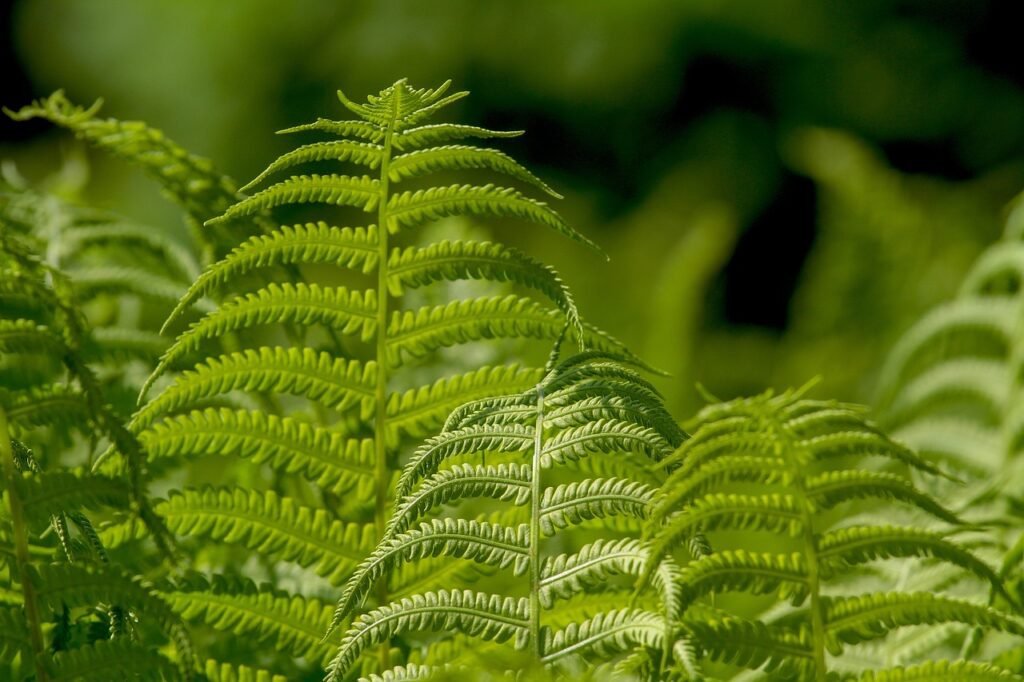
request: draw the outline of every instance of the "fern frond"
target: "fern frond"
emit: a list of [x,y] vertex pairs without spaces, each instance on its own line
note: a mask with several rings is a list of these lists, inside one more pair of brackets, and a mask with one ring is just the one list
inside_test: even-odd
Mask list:
[[543,370],[510,365],[506,366],[484,367],[464,374],[438,380],[429,386],[389,395],[387,413],[389,417],[389,438],[394,442],[404,433],[418,438],[436,429],[453,409],[467,401],[501,393],[521,391],[534,385],[543,374]]
[[963,523],[954,513],[946,509],[931,496],[918,490],[905,478],[895,474],[880,472],[848,470],[844,471],[828,471],[816,476],[806,477],[805,488],[806,494],[815,506],[821,509],[828,509],[851,500],[870,498],[901,502],[931,515],[950,524],[958,525]]
[[843,598],[828,598],[824,600],[825,620],[828,630],[828,646],[831,652],[837,655],[842,651],[842,644],[855,644],[884,636],[893,628],[915,625],[954,622],[974,625],[1024,636],[1024,621],[985,606],[935,595],[931,593],[877,593]]
[[311,349],[261,347],[257,350],[247,350],[214,358],[179,376],[177,380],[133,417],[132,428],[138,433],[160,417],[201,400],[233,391],[258,391],[292,394],[320,402],[330,408],[342,411],[358,403],[364,415],[372,409],[374,397],[373,384],[375,364],[336,358],[327,353],[317,353]]
[[857,678],[858,682],[945,682],[952,680],[967,682],[1020,682],[1024,680],[1022,676],[986,663],[967,661],[934,661],[912,666],[883,671],[869,671]]
[[298,175],[277,183],[229,207],[221,216],[208,220],[206,224],[213,226],[235,219],[250,216],[282,205],[300,203],[317,203],[357,208],[367,212],[374,210],[380,198],[379,181],[368,176],[354,177],[333,174],[329,175]]
[[824,533],[819,542],[819,555],[823,564],[837,570],[844,566],[882,559],[901,557],[929,557],[947,562],[967,571],[988,582],[998,591],[1003,591],[1002,582],[990,566],[970,552],[949,541],[946,533],[908,527],[886,526],[849,526]]
[[619,516],[627,516],[643,520],[647,519],[647,509],[654,496],[654,490],[643,483],[626,479],[588,479],[545,489],[541,502],[541,512],[540,523],[542,532],[546,535],[553,535],[558,531],[592,519]]
[[278,134],[288,134],[313,131],[330,133],[340,137],[354,137],[372,143],[378,143],[383,140],[385,133],[377,126],[364,121],[352,120],[343,120],[337,121],[324,118],[320,118],[312,123],[298,125],[278,131]]
[[179,535],[202,536],[215,541],[239,545],[313,570],[334,584],[339,584],[374,546],[372,527],[364,524],[343,522],[331,519],[326,510],[300,506],[293,498],[279,496],[271,491],[263,492],[238,488],[221,488],[207,487],[199,490],[189,489],[169,495],[167,500],[157,504],[156,509],[172,532]]
[[733,617],[686,619],[682,626],[687,635],[700,643],[705,655],[712,660],[775,674],[784,679],[791,677],[806,679],[813,677],[814,663],[809,629],[805,628],[794,631],[772,628],[760,622]]
[[338,680],[366,648],[387,640],[400,631],[425,629],[462,632],[480,640],[503,642],[513,638],[517,648],[525,647],[528,624],[528,600],[504,597],[477,592],[441,590],[414,596],[374,610],[358,618],[342,641],[340,649],[328,668],[328,682]]
[[237,198],[237,192],[233,182],[216,171],[211,161],[189,153],[169,139],[161,132],[136,121],[121,122],[115,119],[97,119],[96,114],[102,104],[101,99],[88,108],[73,105],[60,90],[15,112],[5,110],[8,116],[20,121],[36,118],[41,118],[72,131],[78,137],[117,157],[139,165],[158,180],[168,194],[187,211],[192,218],[199,223],[223,210]]
[[69,428],[80,428],[88,423],[91,416],[86,397],[79,389],[63,384],[34,386],[29,389],[12,393],[0,388],[0,404],[5,410],[11,423],[24,430],[47,426],[65,426]]
[[392,158],[388,176],[395,182],[435,172],[471,169],[485,169],[504,174],[538,188],[556,198],[563,198],[524,167],[506,154],[497,150],[464,145],[443,145],[414,151]]
[[757,595],[777,593],[781,599],[788,599],[798,604],[806,597],[808,588],[808,573],[805,557],[800,553],[788,554],[755,553],[738,549],[734,551],[724,550],[697,558],[682,569],[681,582],[684,602],[687,606],[703,595],[738,590]]
[[392,144],[399,150],[415,150],[430,145],[434,145],[460,139],[473,138],[487,139],[492,138],[510,138],[522,135],[524,131],[496,131],[469,125],[444,123],[426,125],[407,129],[400,131],[394,136]]
[[569,238],[602,253],[600,247],[569,226],[561,216],[542,202],[527,197],[516,190],[488,184],[483,186],[455,185],[405,192],[393,195],[387,204],[391,222],[388,226],[389,231],[396,232],[402,227],[415,227],[426,222],[454,215],[464,215],[506,217],[515,217],[548,227]]
[[165,419],[139,434],[150,460],[192,454],[234,456],[250,459],[257,463],[266,463],[275,470],[298,474],[325,490],[338,494],[355,487],[360,498],[367,494],[372,483],[374,445],[372,439],[350,439],[341,434],[294,419],[256,411],[209,408]]
[[436,473],[442,461],[451,456],[480,452],[524,452],[533,445],[533,433],[526,428],[518,425],[488,425],[469,427],[452,432],[444,433],[429,440],[415,452],[402,473],[396,487],[396,498],[401,500],[409,495],[416,481]]
[[529,501],[530,480],[530,468],[526,465],[502,464],[493,466],[467,464],[458,464],[429,476],[414,492],[399,500],[388,526],[388,533],[403,533],[422,515],[439,506],[473,497],[484,497],[502,501],[510,501],[517,505],[523,505]]
[[419,288],[435,282],[465,279],[484,279],[498,281],[508,281],[531,288],[544,294],[572,320],[578,320],[578,313],[571,293],[553,269],[514,248],[491,242],[459,241],[444,240],[425,247],[412,247],[392,250],[388,260],[388,289],[394,296],[400,295],[408,288]]
[[79,509],[96,509],[104,507],[122,509],[127,507],[131,496],[130,488],[126,482],[81,470],[69,470],[25,473],[17,485],[27,515],[37,521],[48,523],[52,516]]
[[245,665],[235,665],[227,663],[222,663],[208,658],[203,667],[203,672],[208,682],[287,682],[287,678],[281,675],[277,675],[270,672]]
[[110,266],[80,267],[68,270],[68,275],[80,297],[91,298],[100,294],[124,295],[128,294],[155,301],[170,306],[177,302],[184,290],[184,285],[180,282],[145,268],[121,265]]
[[373,170],[380,166],[383,156],[383,148],[378,144],[341,140],[308,144],[286,153],[276,159],[270,166],[240,189],[244,192],[261,183],[269,176],[280,171],[294,166],[312,162],[328,160],[357,164]]
[[385,574],[401,563],[410,562],[417,559],[442,555],[471,561],[500,568],[512,567],[514,576],[526,571],[529,558],[528,526],[522,524],[514,528],[471,519],[432,519],[415,529],[391,536],[375,550],[355,571],[340,599],[329,630],[333,629],[362,603],[374,584]]
[[50,329],[31,320],[19,319],[0,319],[0,352],[15,354],[43,354],[60,357],[66,352],[66,347],[62,338]]
[[543,646],[543,662],[550,663],[569,656],[604,659],[629,650],[638,645],[653,649],[660,648],[665,634],[664,621],[660,615],[635,609],[622,609],[617,611],[600,614],[579,624],[572,624],[561,630],[546,634]]
[[200,275],[200,267],[192,253],[174,240],[148,226],[118,221],[77,226],[62,232],[58,242],[51,244],[60,260],[75,259],[91,249],[132,246],[145,248],[159,257],[173,273],[189,282]]
[[132,641],[128,638],[123,637],[109,640],[99,640],[91,644],[74,649],[56,652],[51,665],[51,680],[58,681],[95,682],[105,682],[116,679],[151,680],[158,682],[169,679],[180,679],[179,672],[174,664],[155,650]]
[[250,639],[257,644],[269,646],[275,650],[296,657],[308,657],[322,664],[328,661],[332,650],[340,641],[340,637],[333,637],[325,643],[323,634],[330,619],[331,607],[315,599],[289,595],[266,586],[258,587],[250,581],[219,576],[209,578],[193,575],[181,583],[168,586],[161,591],[162,596],[183,619],[192,622],[203,622],[219,631]]
[[30,580],[37,586],[37,597],[50,608],[59,611],[64,608],[91,607],[97,604],[118,604],[137,608],[147,620],[156,624],[174,643],[180,666],[186,677],[194,667],[194,656],[189,637],[180,619],[152,587],[139,579],[129,577],[110,566],[94,568],[68,564],[54,564],[32,566]]
[[161,331],[163,334],[196,301],[231,282],[255,270],[285,265],[308,264],[326,264],[368,272],[378,264],[377,231],[375,226],[352,228],[339,228],[320,222],[289,226],[282,226],[270,234],[254,236],[235,248],[221,260],[208,267],[184,294],[165,322]]
[[272,283],[256,292],[231,299],[190,327],[164,354],[143,389],[143,394],[158,377],[183,358],[199,349],[202,343],[229,333],[262,325],[285,324],[306,326],[321,325],[344,334],[359,333],[364,341],[373,337],[376,323],[376,293],[372,290],[361,292],[339,287],[322,288],[315,284]]

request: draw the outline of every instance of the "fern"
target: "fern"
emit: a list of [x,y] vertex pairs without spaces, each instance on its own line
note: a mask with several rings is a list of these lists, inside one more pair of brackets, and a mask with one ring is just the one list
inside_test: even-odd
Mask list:
[[[258,232],[205,269],[180,300],[164,325],[165,332],[179,327],[190,312],[215,299],[215,307],[177,337],[143,387],[139,408],[129,424],[154,469],[167,473],[184,458],[224,455],[270,467],[275,494],[224,488],[184,489],[156,505],[174,531],[198,542],[222,542],[310,570],[338,584],[386,532],[391,488],[404,443],[436,430],[450,411],[468,400],[525,389],[541,379],[543,368],[496,364],[435,379],[418,369],[449,349],[488,339],[534,339],[557,345],[567,335],[576,345],[629,355],[617,341],[581,320],[572,296],[553,269],[514,249],[490,242],[448,241],[419,245],[411,229],[447,216],[513,217],[540,224],[592,247],[551,208],[515,189],[488,184],[422,188],[437,171],[485,170],[557,196],[523,167],[501,152],[465,145],[435,146],[439,139],[506,137],[510,134],[451,124],[422,125],[428,116],[464,95],[445,96],[446,87],[419,91],[401,81],[361,105],[340,97],[357,120],[313,123],[286,132],[335,132],[341,139],[304,145],[282,156],[245,188],[261,186],[283,171],[315,162],[361,166],[369,175],[296,174],[226,206],[203,194],[202,207],[220,206],[208,226],[258,224]],[[323,204],[373,216],[368,226],[339,228],[323,222],[266,228],[275,211],[304,204]],[[432,304],[428,284],[459,280],[509,282],[531,296],[507,294]],[[307,281],[313,266],[328,266],[372,279],[372,285],[360,288]],[[124,469],[123,454],[114,446],[97,460],[97,469],[111,474]],[[92,128],[71,125],[91,140],[116,124],[96,121]],[[400,300],[414,290],[424,305],[403,310]],[[142,537],[124,527],[115,532],[120,542]],[[199,213],[198,199],[181,196],[195,218]],[[387,604],[386,582],[378,587],[378,603]],[[599,515],[593,511],[569,510],[567,514]],[[401,191],[414,180],[421,188]]]
[[[677,609],[676,573],[671,560],[661,563],[654,579],[660,605],[655,612],[629,607],[630,594],[609,580],[616,575],[641,574],[647,550],[635,539],[601,540],[580,546],[577,552],[542,558],[542,538],[558,537],[567,544],[587,522],[627,515],[645,520],[654,491],[640,481],[589,478],[588,460],[609,457],[635,457],[648,464],[660,462],[685,436],[670,420],[655,419],[665,409],[656,401],[643,402],[634,419],[562,419],[585,403],[589,412],[618,411],[636,387],[648,388],[645,380],[607,355],[591,352],[558,365],[527,393],[478,400],[452,412],[441,434],[425,442],[410,459],[397,483],[395,507],[383,539],[348,581],[333,619],[332,630],[353,614],[384,579],[412,563],[436,557],[467,562],[528,580],[529,597],[516,599],[478,590],[436,588],[376,607],[353,621],[330,667],[329,680],[343,679],[366,649],[413,630],[459,631],[470,638],[500,643],[511,640],[516,649],[530,649],[535,662],[556,666],[579,656],[606,661],[638,648],[655,650],[660,657]],[[545,613],[558,617],[561,602],[603,588],[609,589],[613,608],[553,627],[541,624]],[[487,499],[512,506],[502,519],[437,516],[441,508],[472,509]],[[596,400],[580,388],[596,380],[603,384],[603,398]],[[542,475],[554,480],[574,474],[585,478],[545,485]],[[406,675],[416,667],[382,672],[384,679]],[[660,429],[645,425],[644,413],[663,425]]]
[[[22,672],[33,671],[37,680],[78,679],[86,668],[95,680],[146,670],[176,670],[175,676],[190,678],[194,668],[190,644],[185,630],[161,600],[137,580],[116,569],[86,512],[134,509],[133,520],[144,524],[166,554],[170,551],[164,524],[153,510],[145,488],[146,474],[140,446],[107,403],[105,389],[87,358],[94,342],[89,326],[80,311],[75,287],[62,272],[41,262],[32,251],[31,236],[4,224],[0,234],[0,266],[8,295],[17,293],[36,303],[29,318],[16,317],[27,310],[13,306],[0,308],[0,355],[5,363],[21,362],[41,353],[54,358],[64,371],[52,369],[33,381],[0,389],[0,452],[7,503],[1,516],[10,530],[3,582],[22,611],[4,616],[5,642],[1,660],[6,667],[18,653]],[[71,428],[79,430],[88,441],[108,440],[126,452],[124,476],[112,477],[60,465],[60,441]],[[174,661],[158,654],[155,646],[132,642],[132,614],[145,611],[140,624],[159,628],[177,646]],[[52,470],[46,472],[22,439],[40,442]],[[107,630],[105,637],[96,637],[98,626]],[[76,632],[93,632],[85,639]],[[50,439],[38,435],[50,431]]]
[[[1016,500],[1022,473],[1019,452],[1021,441],[1019,366],[1024,348],[1021,324],[1021,198],[1017,198],[1012,206],[1003,239],[984,252],[967,275],[956,298],[936,308],[914,325],[892,350],[879,381],[879,404],[887,426],[897,437],[962,471],[969,484],[965,489],[948,493],[954,504],[982,518],[1019,519]],[[1008,529],[989,533],[1003,553],[1000,570],[1019,598],[1021,536],[1012,522]],[[965,646],[968,653],[980,644],[979,631],[973,631]],[[1006,596],[990,588],[989,602],[1006,604]],[[933,574],[932,580],[946,578],[941,574]]]
[[[938,520],[955,529],[964,522],[929,495],[915,488],[903,468],[927,472],[934,468],[907,448],[885,437],[852,406],[803,399],[799,391],[776,396],[771,394],[707,407],[695,418],[692,437],[662,463],[672,471],[652,506],[647,528],[652,544],[644,579],[658,567],[658,559],[679,555],[675,548],[705,533],[712,543],[699,548],[681,568],[679,637],[693,642],[708,660],[804,679],[826,680],[836,671],[829,659],[844,656],[848,646],[883,639],[894,630],[910,626],[955,623],[1024,635],[1024,621],[989,607],[942,594],[893,590],[859,594],[849,579],[875,560],[925,558],[944,563],[984,581],[1005,595],[1001,578],[987,565],[944,533],[879,523],[880,511],[830,528],[833,519],[853,501],[868,500],[891,520],[902,507]],[[701,612],[703,599],[728,591],[773,596],[792,604],[777,617],[752,620],[742,616]],[[729,547],[729,532],[746,531],[772,538],[773,551],[761,552]],[[962,663],[943,663],[924,670],[975,670]],[[877,470],[871,463],[897,462],[902,467]],[[902,673],[895,670],[871,673],[884,680]]]

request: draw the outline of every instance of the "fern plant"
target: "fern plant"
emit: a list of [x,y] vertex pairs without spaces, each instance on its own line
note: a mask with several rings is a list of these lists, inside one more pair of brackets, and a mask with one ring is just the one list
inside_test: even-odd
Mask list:
[[[0,357],[6,369],[29,368],[17,382],[8,374],[0,392],[0,452],[6,501],[0,520],[4,551],[0,556],[4,600],[0,654],[0,666],[15,664],[22,674],[34,673],[36,680],[104,679],[140,675],[190,678],[195,667],[185,626],[151,586],[113,564],[98,532],[85,511],[135,509],[135,515],[167,553],[167,532],[151,508],[144,485],[144,465],[139,444],[111,410],[92,367],[84,359],[93,341],[64,274],[40,262],[20,234],[5,222],[0,224],[0,272],[4,286],[4,304],[0,311]],[[65,433],[75,427],[89,440],[115,441],[126,454],[127,479],[108,477],[62,463],[56,452],[47,453],[51,471],[46,471],[21,439],[54,427]],[[175,646],[174,661],[159,655],[154,644],[143,644],[141,633],[159,629]],[[46,364],[32,361],[40,358],[62,362],[67,380],[61,380]]]
[[[704,533],[711,544],[699,543],[681,570],[679,638],[692,644],[706,660],[766,671],[774,677],[825,680],[849,671],[850,646],[881,639],[900,627],[951,622],[1024,635],[1024,622],[1011,615],[970,601],[935,592],[875,591],[868,565],[881,560],[910,560],[925,557],[957,567],[1005,594],[999,577],[988,565],[948,536],[963,524],[958,517],[912,483],[905,469],[936,475],[936,467],[875,429],[856,408],[839,403],[804,399],[800,390],[708,406],[694,419],[691,438],[661,464],[674,468],[652,508],[648,533],[653,544],[646,573],[651,574],[663,557],[677,555],[675,548]],[[1009,674],[982,662],[944,662],[883,671],[862,671],[859,679],[1006,679]],[[708,596],[729,592],[775,596],[791,605],[753,619],[701,601]],[[929,530],[892,524],[899,507],[914,509],[947,524],[947,530]],[[868,518],[849,515],[857,501],[867,501],[875,508]]]
[[[1022,436],[1020,367],[1024,348],[1024,309],[1021,295],[1024,219],[1022,199],[1018,196],[1011,208],[1003,239],[984,252],[965,279],[956,298],[930,312],[904,335],[892,352],[880,377],[878,401],[884,424],[897,437],[939,461],[957,469],[968,483],[962,490],[944,491],[951,503],[973,517],[999,520],[1000,525],[984,537],[999,549],[1000,573],[1007,581],[1018,602],[1023,595],[1021,566],[1024,553],[1024,536],[1020,532],[1020,486],[1024,478],[1020,449]],[[1022,673],[1024,648],[1019,647],[1000,658]],[[949,575],[932,571],[924,576],[931,581],[950,581]],[[989,591],[990,602],[1003,602],[997,592]],[[967,650],[979,644],[976,632]]]
[[[637,538],[638,521],[645,519],[658,482],[649,469],[683,440],[684,435],[664,409],[650,383],[605,354],[593,352],[573,357],[554,368],[528,392],[470,402],[452,413],[440,434],[427,440],[409,460],[397,484],[395,506],[380,544],[358,567],[346,585],[331,624],[335,629],[364,602],[375,586],[415,568],[417,561],[434,557],[474,562],[499,571],[490,577],[505,593],[465,589],[451,584],[380,605],[357,619],[346,633],[329,670],[328,680],[342,680],[366,649],[406,632],[427,629],[497,643],[513,640],[516,649],[529,650],[533,661],[556,667],[578,656],[607,660],[632,651],[654,659],[657,671],[678,604],[676,565],[669,558],[655,570],[653,611],[631,604],[629,583],[616,584],[614,575],[639,575],[647,551]],[[450,660],[382,673],[385,677],[422,676],[440,666],[449,676],[458,674],[458,664]],[[515,589],[508,579],[521,575],[527,597],[504,596]],[[584,544],[586,526],[601,528],[598,539]],[[543,556],[552,541],[570,552]],[[449,658],[459,647],[444,654],[427,653],[426,662]],[[497,510],[481,504],[487,500],[500,504]]]
[[[539,339],[552,343],[566,337],[577,345],[626,353],[618,342],[580,320],[572,295],[553,269],[513,248],[490,242],[459,240],[417,244],[412,229],[448,216],[506,216],[538,223],[592,247],[550,207],[514,189],[490,184],[422,187],[434,173],[480,168],[555,194],[527,170],[498,150],[444,142],[518,135],[457,124],[425,124],[426,119],[467,93],[446,94],[447,85],[418,91],[401,80],[361,105],[339,96],[356,120],[320,120],[286,132],[325,132],[339,139],[303,145],[277,159],[250,187],[298,164],[330,162],[364,167],[374,175],[311,174],[291,176],[231,205],[208,226],[255,224],[257,233],[204,271],[181,299],[163,329],[174,330],[203,299],[221,298],[215,309],[187,328],[167,350],[143,390],[142,405],[129,424],[156,471],[171,473],[182,459],[209,456],[237,456],[245,486],[205,486],[174,491],[154,506],[174,533],[210,543],[226,542],[257,553],[259,564],[249,575],[279,585],[279,561],[324,578],[319,584],[304,577],[303,597],[314,611],[330,585],[340,586],[385,533],[390,492],[404,441],[434,431],[453,408],[467,400],[532,386],[543,376],[544,368],[496,364],[430,381],[420,367],[444,350],[487,339]],[[280,599],[258,617],[223,617],[223,611],[189,611],[197,621],[238,632],[276,632],[271,639],[286,656],[298,653],[285,636],[290,596],[273,587]],[[461,280],[509,283],[532,295],[485,296],[416,307],[412,289],[422,298],[428,285]],[[361,227],[336,227],[320,221],[264,229],[273,215],[308,204],[342,207],[373,222]],[[196,567],[229,573],[238,556],[207,545]],[[145,537],[136,523],[128,521],[107,529],[108,541],[120,545]],[[122,462],[116,447],[98,461],[99,470],[116,473]],[[243,613],[244,589],[233,596],[236,613]],[[375,598],[382,605],[391,600],[383,583]],[[271,467],[270,481],[252,464]],[[418,589],[420,581],[394,590]],[[169,381],[164,376],[189,365]],[[151,388],[163,388],[146,402]]]
[[[200,270],[191,252],[150,226],[136,224],[110,213],[77,205],[46,193],[0,182],[0,216],[8,229],[21,236],[34,252],[41,254],[48,265],[62,272],[90,331],[83,354],[95,371],[106,396],[119,415],[130,416],[140,387],[170,343],[154,331],[154,323],[163,319]],[[13,285],[2,292],[6,305],[24,307],[23,292]]]

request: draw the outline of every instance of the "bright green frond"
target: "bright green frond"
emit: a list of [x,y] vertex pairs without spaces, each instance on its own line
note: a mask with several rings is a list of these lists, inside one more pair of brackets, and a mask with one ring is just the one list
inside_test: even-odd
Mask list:
[[464,145],[447,145],[418,150],[392,158],[389,170],[389,178],[395,182],[435,172],[471,169],[485,169],[508,175],[527,184],[532,185],[557,198],[562,198],[559,194],[508,155],[498,150]]
[[985,606],[924,592],[920,593],[880,593],[842,598],[826,598],[825,603],[825,621],[828,634],[828,648],[837,656],[842,650],[842,644],[854,644],[883,637],[894,628],[916,625],[955,622],[1002,631],[1024,637],[1024,621]]
[[543,660],[550,663],[569,656],[579,656],[586,658],[607,659],[631,649],[638,645],[653,649],[661,648],[665,633],[664,620],[660,615],[635,609],[622,609],[601,614],[579,624],[571,624],[565,628],[546,635],[543,645]]
[[459,631],[481,640],[502,642],[514,637],[517,648],[525,646],[528,627],[528,600],[503,597],[478,592],[441,590],[411,597],[369,612],[355,621],[352,628],[345,636],[337,654],[330,664],[327,682],[335,682],[341,680],[364,650],[406,630],[431,630],[443,632]]
[[328,160],[362,165],[372,170],[380,166],[384,150],[377,144],[340,140],[308,144],[286,153],[279,157],[265,170],[240,190],[247,191],[275,173],[294,166],[306,163]]
[[193,575],[181,583],[167,586],[161,591],[162,596],[183,619],[192,622],[202,622],[221,632],[226,632],[295,657],[307,657],[322,664],[327,662],[340,637],[332,637],[324,642],[324,634],[330,619],[331,607],[316,599],[289,595],[266,586],[259,587],[247,580],[222,576],[207,578]]
[[404,532],[423,515],[437,507],[475,497],[484,497],[500,501],[508,501],[518,505],[526,504],[529,500],[531,471],[528,465],[503,464],[486,466],[467,463],[439,471],[425,479],[407,496],[399,500],[388,526],[388,534]]
[[330,409],[343,410],[358,404],[364,415],[372,409],[374,397],[373,387],[375,364],[335,357],[327,353],[318,353],[309,348],[263,347],[213,358],[180,375],[175,382],[133,416],[132,428],[139,433],[159,418],[208,398],[235,391],[269,392],[295,395],[319,402]]
[[216,339],[226,334],[262,325],[284,324],[305,326],[322,325],[343,334],[358,333],[363,340],[371,338],[375,332],[376,292],[369,290],[365,292],[351,291],[343,287],[321,287],[315,284],[272,283],[254,293],[232,298],[194,324],[176,340],[163,356],[143,388],[143,394],[161,374],[185,357],[198,351],[203,342]]
[[377,227],[339,228],[321,222],[282,227],[269,234],[251,237],[204,271],[181,298],[163,326],[162,334],[195,302],[233,281],[255,270],[280,266],[304,264],[326,264],[368,272],[375,268],[378,262]]
[[542,202],[526,197],[515,189],[499,187],[494,185],[452,185],[406,192],[393,195],[388,202],[389,216],[392,222],[387,228],[392,232],[397,232],[400,227],[414,227],[426,222],[454,215],[486,215],[498,217],[516,217],[548,227],[603,254],[598,246],[569,226],[559,214]]
[[541,530],[546,535],[552,535],[561,530],[591,520],[623,515],[643,520],[647,519],[647,510],[654,496],[654,490],[643,483],[624,479],[591,479],[547,488],[541,500]]
[[171,493],[166,501],[158,502],[156,509],[171,531],[178,535],[207,538],[214,541],[240,545],[257,552],[312,569],[334,584],[340,584],[375,545],[372,525],[357,523],[344,523],[332,518],[326,510],[302,506],[290,497],[282,497],[271,491],[263,492],[238,488],[219,488],[207,487],[199,490],[191,489]]
[[153,460],[183,456],[210,455],[236,456],[267,464],[281,472],[298,474],[326,490],[338,494],[355,487],[360,498],[365,497],[372,485],[374,447],[372,439],[350,439],[338,433],[296,419],[255,411],[208,408],[163,420],[141,433],[140,437],[149,458]]
[[496,131],[469,125],[442,123],[421,126],[400,131],[394,135],[392,143],[399,150],[413,150],[425,147],[468,138],[488,139],[493,138],[510,138],[522,135],[524,131]]
[[390,440],[396,441],[402,433],[419,438],[428,434],[441,425],[450,412],[465,402],[489,396],[522,391],[534,386],[543,374],[542,370],[510,365],[506,366],[485,367],[464,374],[438,380],[430,386],[413,389],[400,394],[393,393],[389,397],[386,410],[389,416]]
[[298,175],[277,183],[231,206],[220,216],[207,221],[207,225],[216,225],[234,219],[253,215],[282,205],[316,203],[357,208],[367,212],[374,210],[380,198],[379,181],[368,176],[354,177],[334,174],[328,175]]
[[528,525],[522,524],[514,528],[473,520],[444,518],[431,520],[414,529],[387,537],[355,571],[340,599],[331,624],[332,630],[359,607],[376,582],[384,575],[398,565],[424,558],[443,555],[452,558],[463,559],[500,568],[511,567],[516,576],[527,570],[529,546]]

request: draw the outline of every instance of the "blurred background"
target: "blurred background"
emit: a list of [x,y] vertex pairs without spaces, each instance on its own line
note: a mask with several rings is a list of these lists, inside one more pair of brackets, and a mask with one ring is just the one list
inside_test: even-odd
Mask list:
[[[824,378],[823,395],[870,402],[875,374],[894,339],[931,305],[949,296],[978,252],[999,235],[1005,203],[1024,187],[1024,59],[1020,58],[1015,3],[974,0],[584,0],[537,2],[503,0],[361,1],[27,0],[4,5],[0,17],[3,106],[17,107],[61,87],[79,104],[104,97],[104,113],[123,119],[143,119],[244,182],[293,144],[272,131],[319,117],[345,117],[334,93],[339,87],[357,101],[406,75],[417,88],[448,80],[473,93],[450,114],[463,123],[528,130],[526,135],[501,145],[567,196],[558,207],[572,224],[612,253],[611,263],[535,228],[500,235],[556,266],[576,292],[585,315],[674,376],[661,383],[676,414],[687,416],[701,403],[696,381],[720,398]],[[137,170],[85,150],[44,124],[17,123],[0,119],[0,159],[17,172],[185,237],[177,212]]]

